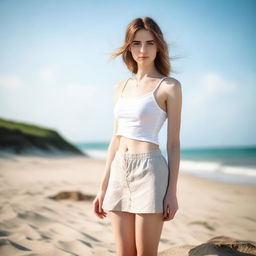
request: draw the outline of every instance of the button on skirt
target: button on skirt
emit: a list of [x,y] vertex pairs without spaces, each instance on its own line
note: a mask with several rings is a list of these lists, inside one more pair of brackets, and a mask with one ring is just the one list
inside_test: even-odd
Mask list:
[[110,175],[108,185],[103,202],[102,207],[105,211],[122,211],[134,213],[163,213],[163,202],[169,183],[169,171],[167,162],[160,149],[157,149],[142,153],[130,153],[126,152],[124,153],[117,151],[111,165]]

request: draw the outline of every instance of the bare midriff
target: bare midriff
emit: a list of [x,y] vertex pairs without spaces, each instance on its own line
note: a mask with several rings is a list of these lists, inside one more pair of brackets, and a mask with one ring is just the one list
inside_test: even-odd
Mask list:
[[122,136],[118,136],[120,139],[119,148],[118,146],[118,151],[122,153],[142,153],[150,151],[155,149],[159,149],[159,147],[157,144],[145,141],[138,140],[129,138]]

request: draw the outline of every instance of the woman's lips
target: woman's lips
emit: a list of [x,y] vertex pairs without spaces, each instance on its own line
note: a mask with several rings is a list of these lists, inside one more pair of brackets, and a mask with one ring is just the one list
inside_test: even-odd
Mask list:
[[138,57],[143,59],[145,58],[149,58],[147,57]]

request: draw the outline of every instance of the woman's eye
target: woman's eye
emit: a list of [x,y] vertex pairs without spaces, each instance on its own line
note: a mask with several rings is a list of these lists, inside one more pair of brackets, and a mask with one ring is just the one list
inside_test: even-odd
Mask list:
[[[141,43],[137,42],[133,42],[135,43],[132,43],[132,45],[139,45]],[[154,45],[154,43],[152,42],[147,43],[150,45]]]

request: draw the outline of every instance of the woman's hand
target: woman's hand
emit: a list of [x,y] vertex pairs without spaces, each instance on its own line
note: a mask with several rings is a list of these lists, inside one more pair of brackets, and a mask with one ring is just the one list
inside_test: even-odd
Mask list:
[[174,216],[178,209],[178,205],[177,198],[176,194],[173,194],[167,193],[164,199],[164,208],[163,217],[163,221],[168,221],[174,218]]
[[100,218],[102,219],[107,216],[107,214],[102,208],[102,203],[105,195],[105,191],[102,191],[100,190],[95,198],[93,202],[93,210],[96,215]]

